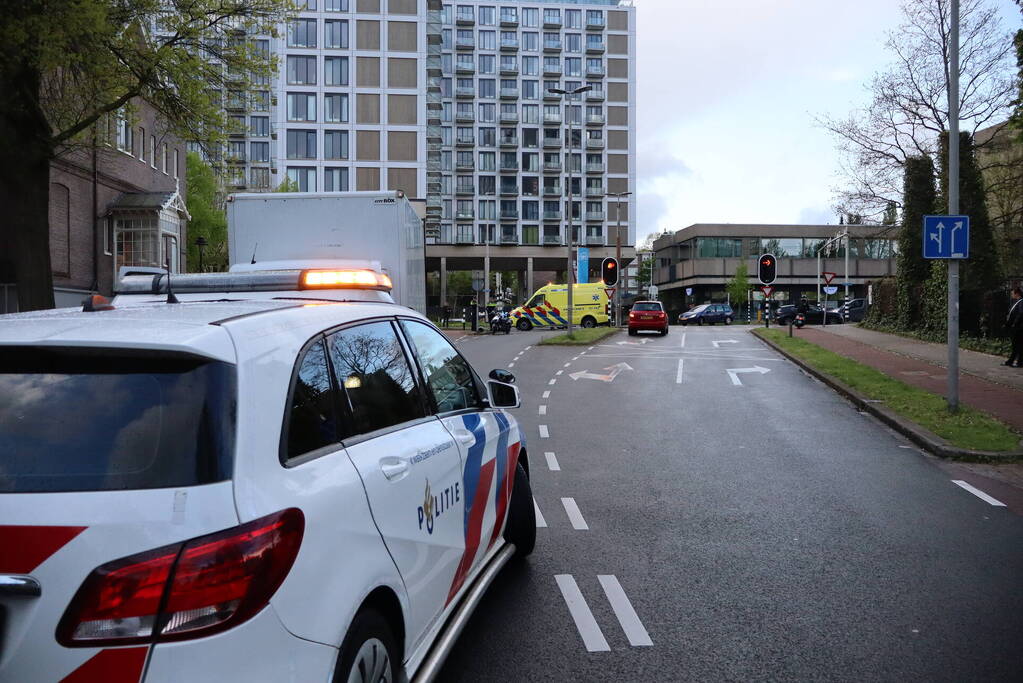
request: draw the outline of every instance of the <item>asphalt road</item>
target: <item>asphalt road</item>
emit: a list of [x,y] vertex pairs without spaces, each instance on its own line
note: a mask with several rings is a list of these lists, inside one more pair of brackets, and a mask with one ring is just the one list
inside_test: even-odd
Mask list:
[[1019,680],[1023,666],[1023,517],[967,491],[905,441],[763,346],[742,328],[672,328],[668,337],[627,337],[623,332],[591,348],[537,346],[541,332],[470,338],[457,344],[483,374],[498,366],[514,371],[524,402],[516,415],[526,436],[535,500],[547,526],[539,529],[536,551],[526,562],[510,565],[494,583],[440,674],[443,681],[592,681],[909,680],[932,681]]

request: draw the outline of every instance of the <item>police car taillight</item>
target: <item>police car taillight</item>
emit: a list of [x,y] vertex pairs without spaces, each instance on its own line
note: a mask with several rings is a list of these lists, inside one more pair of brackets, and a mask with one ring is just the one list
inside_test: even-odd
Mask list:
[[302,272],[301,279],[301,285],[303,289],[336,289],[340,288],[363,289],[370,289],[388,291],[392,290],[392,281],[386,274],[377,272],[373,270],[307,270]]
[[231,628],[249,619],[263,609],[286,577],[297,555],[304,531],[304,517],[300,509],[290,509],[217,533],[132,556],[98,567],[87,577],[62,618],[56,633],[57,641],[68,647],[87,647],[162,642],[200,637]]

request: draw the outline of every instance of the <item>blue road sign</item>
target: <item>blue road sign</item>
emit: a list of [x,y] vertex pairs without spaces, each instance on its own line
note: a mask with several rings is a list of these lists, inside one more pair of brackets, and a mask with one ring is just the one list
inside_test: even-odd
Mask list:
[[577,283],[589,283],[589,269],[590,249],[587,247],[579,247],[577,251],[578,275]]
[[969,257],[969,216],[924,216],[923,235],[923,257],[927,259],[964,259]]

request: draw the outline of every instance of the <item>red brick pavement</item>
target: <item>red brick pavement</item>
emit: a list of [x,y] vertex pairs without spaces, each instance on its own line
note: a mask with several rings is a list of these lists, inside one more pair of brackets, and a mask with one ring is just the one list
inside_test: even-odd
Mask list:
[[[913,386],[944,396],[946,391],[947,372],[945,367],[928,363],[890,352],[836,335],[810,328],[795,331],[797,336],[836,353],[862,363]],[[1004,385],[994,383],[966,374],[961,374],[959,383],[960,401],[964,404],[995,416],[1019,432],[1023,432],[1023,392]]]

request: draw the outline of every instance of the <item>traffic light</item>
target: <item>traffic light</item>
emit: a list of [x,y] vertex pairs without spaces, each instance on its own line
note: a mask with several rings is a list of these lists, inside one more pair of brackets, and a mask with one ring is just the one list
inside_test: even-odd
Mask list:
[[768,253],[760,256],[758,263],[758,277],[761,283],[767,285],[774,283],[777,272],[777,261],[774,254]]
[[601,269],[601,277],[605,286],[612,287],[616,285],[618,281],[618,263],[616,258],[609,257],[603,259]]

